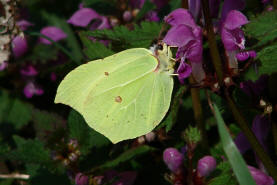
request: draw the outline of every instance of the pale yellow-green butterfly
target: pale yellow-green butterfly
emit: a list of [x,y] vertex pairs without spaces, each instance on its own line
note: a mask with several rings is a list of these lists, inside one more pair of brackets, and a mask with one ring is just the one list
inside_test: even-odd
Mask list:
[[79,112],[84,118],[88,125],[108,138],[114,143],[124,140],[134,138],[148,133],[154,129],[161,121],[164,117],[169,109],[173,87],[173,80],[172,76],[174,71],[173,67],[175,63],[171,57],[172,55],[169,47],[160,44],[150,49],[140,48],[128,49],[103,59],[95,60],[85,64],[81,65],[70,72],[59,85],[55,99],[55,103],[62,103],[70,106]]

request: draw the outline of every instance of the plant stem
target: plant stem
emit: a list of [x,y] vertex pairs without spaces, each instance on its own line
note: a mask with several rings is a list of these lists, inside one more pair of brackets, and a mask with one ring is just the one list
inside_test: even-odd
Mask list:
[[[203,147],[207,147],[208,146],[208,142],[205,130],[205,126],[203,116],[203,110],[201,105],[200,94],[200,90],[197,88],[192,88],[190,89],[192,101],[193,106],[194,118],[197,127],[200,131],[201,135],[201,143]],[[189,79],[190,84],[196,83],[195,82],[191,75]]]
[[273,7],[276,11],[277,9],[277,0],[273,0]]
[[259,158],[263,163],[265,167],[269,173],[274,179],[276,182],[277,178],[277,169],[275,165],[267,154],[264,150],[262,146],[259,142],[254,134],[248,126],[247,122],[246,121],[239,110],[238,109],[233,100],[230,96],[227,89],[225,89],[225,96],[227,100],[228,104],[235,119],[239,125],[241,129]]
[[182,0],[182,8],[187,9],[189,8],[188,1],[189,0]]
[[274,145],[275,155],[277,155],[277,123],[273,121],[272,122],[272,129],[273,141]]
[[[276,167],[270,158],[264,150],[262,146],[258,141],[254,134],[248,126],[247,122],[246,121],[242,115],[240,110],[237,107],[235,103],[231,97],[230,96],[227,88],[224,89],[224,94],[227,100],[227,102],[236,121],[239,125],[243,132],[247,138],[253,149],[263,163],[265,167],[269,173],[274,179],[276,182],[277,180],[277,169]],[[222,88],[224,78],[222,65],[218,49],[215,38],[215,35],[213,31],[213,27],[209,11],[209,5],[207,0],[201,0],[203,9],[206,26],[208,37],[208,41],[211,55],[214,67],[219,81],[219,84]]]
[[207,31],[209,48],[210,48],[210,52],[212,59],[213,64],[219,81],[219,86],[223,85],[224,76],[223,73],[223,69],[222,65],[218,48],[216,43],[215,34],[214,34],[212,21],[210,17],[210,13],[208,0],[201,0],[202,5],[204,14],[205,22],[206,23],[205,26]]

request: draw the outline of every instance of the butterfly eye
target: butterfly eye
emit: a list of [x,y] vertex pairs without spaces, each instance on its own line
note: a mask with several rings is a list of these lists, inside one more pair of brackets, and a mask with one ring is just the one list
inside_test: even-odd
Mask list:
[[158,44],[157,49],[158,50],[163,50],[163,45],[162,44]]

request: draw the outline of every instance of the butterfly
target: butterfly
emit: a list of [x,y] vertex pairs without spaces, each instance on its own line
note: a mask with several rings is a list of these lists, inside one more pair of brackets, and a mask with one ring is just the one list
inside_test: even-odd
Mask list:
[[172,54],[169,47],[165,44],[158,44],[148,50],[144,48],[136,48],[128,49],[105,58],[92,61],[79,66],[67,74],[58,87],[55,99],[55,103],[60,103],[68,105],[79,112],[84,118],[88,125],[108,138],[113,144],[125,140],[135,138],[148,133],[154,129],[162,120],[169,109],[173,87],[173,77],[175,61],[171,58]]

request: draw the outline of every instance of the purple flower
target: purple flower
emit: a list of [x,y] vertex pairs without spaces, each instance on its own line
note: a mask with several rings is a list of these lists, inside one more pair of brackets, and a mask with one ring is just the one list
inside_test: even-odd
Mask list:
[[124,11],[123,15],[123,19],[125,22],[129,22],[132,18],[132,14],[129,10],[125,10],[127,11]]
[[27,40],[25,37],[19,36],[15,36],[17,37],[13,38],[12,43],[12,50],[15,57],[16,58],[18,58],[22,56],[26,53],[28,49],[28,45]]
[[21,69],[20,70],[21,75],[28,76],[35,76],[39,73],[38,72],[32,65],[28,65],[26,66]]
[[175,173],[176,172],[180,169],[182,168],[183,162],[183,158],[184,160],[183,154],[179,152],[176,148],[167,148],[163,153],[163,159],[167,166],[171,171]]
[[53,82],[57,80],[57,75],[53,72],[51,72],[50,77],[51,81],[53,81]]
[[254,167],[248,165],[248,168],[257,185],[273,185],[274,183],[274,182],[273,178],[269,176],[260,170]]
[[[256,136],[258,140],[262,145],[265,149],[266,147],[265,142],[269,132],[270,128],[270,124],[267,118],[262,116],[263,115],[257,115],[254,119],[252,125],[252,130]],[[235,143],[242,154],[246,152],[247,150],[251,148],[251,146],[244,134],[241,131],[237,136],[235,140]]]
[[260,96],[266,87],[267,85],[268,76],[266,75],[261,75],[259,79],[254,82],[250,80],[243,82],[240,83],[240,87],[244,93],[245,93],[249,96],[253,98],[256,98]]
[[107,29],[111,28],[111,26],[107,17],[103,16],[99,16],[98,19],[97,19],[91,24],[90,29],[90,30],[94,30],[99,29],[99,30],[103,29]]
[[30,98],[34,95],[42,95],[44,93],[43,89],[42,89],[38,87],[32,82],[28,82],[23,91],[25,96],[27,97],[25,98]]
[[256,58],[257,55],[255,51],[251,50],[251,51],[240,52],[236,54],[236,57],[238,61],[244,61],[248,59],[249,58]]
[[17,20],[16,25],[20,27],[19,28],[23,31],[28,30],[26,29],[30,26],[33,26],[33,24],[28,21],[23,19],[23,20],[18,21]]
[[[67,36],[64,32],[64,31],[59,28],[52,26],[47,26],[49,27],[45,27],[39,32],[42,34],[48,37],[54,41],[56,42],[63,39],[67,37]],[[39,42],[40,42],[44,44],[53,44],[50,41],[44,38],[40,37]]]
[[225,20],[222,25],[221,30],[221,35],[222,41],[226,50],[231,51],[242,49],[246,48],[245,47],[244,45],[245,41],[244,34],[242,30],[239,28],[243,25],[248,23],[249,22],[245,16],[240,12],[236,10],[233,10],[229,12]]
[[2,71],[7,68],[8,64],[5,60],[4,63],[3,61],[0,65],[0,71]]
[[184,79],[188,77],[189,77],[192,72],[192,70],[191,66],[186,63],[185,64],[184,58],[182,58],[180,63],[176,72],[179,74],[178,77],[179,81],[183,84],[184,83]]
[[145,19],[148,21],[153,22],[159,22],[160,21],[160,17],[159,19],[158,15],[156,11],[149,11],[146,15]]
[[240,11],[244,9],[245,7],[245,0],[224,0],[223,6],[222,7],[221,16],[221,20],[224,21],[226,17],[231,10],[240,10]]
[[201,11],[201,0],[189,0],[188,2],[189,6],[189,10],[190,12],[193,16],[195,21],[197,21],[200,15]]
[[207,176],[216,168],[216,161],[214,157],[210,156],[206,156],[202,158],[198,161],[197,170],[198,174],[202,177]]
[[89,185],[89,177],[79,172],[75,177],[75,184],[78,185]]
[[75,26],[86,27],[93,19],[97,19],[101,17],[100,16],[97,12],[90,8],[81,8],[75,12],[70,18],[67,22]]
[[[194,77],[197,82],[201,82],[204,79],[205,75],[202,65],[202,53],[203,49],[202,42],[202,29],[196,25],[192,16],[188,10],[182,9],[177,9],[172,12],[167,16],[165,17],[165,21],[173,27],[169,30],[164,39],[164,42],[169,45],[178,47],[176,55],[176,59],[181,59],[180,65],[178,69],[179,79],[182,83],[184,78],[188,77],[190,70]],[[188,59],[191,63],[191,71],[188,65],[189,64],[184,64],[185,59]]]

